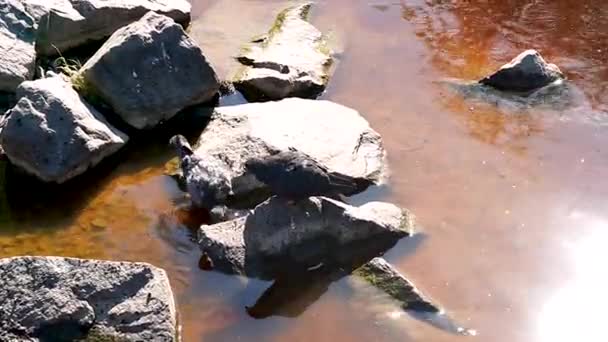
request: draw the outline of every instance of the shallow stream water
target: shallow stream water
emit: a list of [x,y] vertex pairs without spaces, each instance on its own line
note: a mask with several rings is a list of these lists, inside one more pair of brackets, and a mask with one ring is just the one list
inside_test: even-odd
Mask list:
[[[608,303],[608,268],[604,266],[608,256],[608,151],[608,3],[602,0],[411,0],[391,1],[319,0],[311,21],[330,36],[339,59],[325,98],[358,109],[384,138],[392,174],[388,187],[362,195],[356,201],[376,199],[392,201],[415,212],[422,230],[416,241],[404,239],[386,257],[461,324],[477,330],[477,337],[457,336],[398,312],[392,302],[348,278],[311,291],[321,295],[316,301],[301,293],[290,293],[276,302],[277,307],[302,306],[307,308],[295,317],[275,317],[259,320],[249,317],[244,307],[253,305],[270,284],[198,270],[199,249],[192,241],[192,231],[206,218],[180,209],[186,201],[173,180],[162,173],[171,157],[167,131],[139,141],[86,175],[62,187],[42,188],[0,163],[4,181],[0,185],[0,257],[19,255],[52,255],[150,262],[167,270],[177,298],[184,341],[453,341],[466,339],[503,342],[608,341],[608,332],[603,326],[604,308]],[[579,95],[566,106],[539,105],[533,107],[463,98],[445,86],[445,79],[479,79],[527,48],[534,48],[562,68]],[[190,31],[223,77],[231,74],[239,44],[264,31],[287,1],[249,0],[194,0],[195,19]]]

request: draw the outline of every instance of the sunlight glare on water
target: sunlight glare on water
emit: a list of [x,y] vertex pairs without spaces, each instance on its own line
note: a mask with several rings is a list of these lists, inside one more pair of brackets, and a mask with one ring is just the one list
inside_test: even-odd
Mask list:
[[573,341],[600,342],[608,341],[608,333],[605,326],[605,312],[608,305],[608,270],[605,263],[608,257],[608,222],[594,218],[590,218],[585,215],[577,214],[577,218],[591,230],[590,234],[567,246],[567,252],[571,258],[575,272],[574,277],[568,279],[562,288],[557,290],[550,298],[541,311],[539,330],[540,337],[538,342],[569,342]]

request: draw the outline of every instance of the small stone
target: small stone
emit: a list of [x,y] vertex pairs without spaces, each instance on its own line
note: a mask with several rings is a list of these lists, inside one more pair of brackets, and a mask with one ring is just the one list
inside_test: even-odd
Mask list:
[[493,74],[481,80],[480,83],[503,91],[528,92],[541,88],[559,80],[564,79],[564,76],[561,71],[556,65],[547,63],[537,50],[527,50],[516,57]]

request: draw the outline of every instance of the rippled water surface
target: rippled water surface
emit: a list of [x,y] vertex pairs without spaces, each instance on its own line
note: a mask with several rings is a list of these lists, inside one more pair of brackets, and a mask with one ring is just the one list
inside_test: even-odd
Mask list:
[[[192,232],[206,217],[180,209],[187,203],[174,181],[162,173],[173,156],[166,145],[167,131],[136,143],[82,178],[61,187],[42,187],[0,163],[5,182],[0,185],[0,257],[29,254],[56,255],[149,262],[167,269],[177,297],[184,341],[224,341],[247,340],[280,341],[454,341],[458,340],[543,342],[608,341],[608,333],[603,326],[604,308],[608,303],[608,272],[604,262],[608,259],[608,151],[608,3],[602,0],[507,0],[453,1],[428,0],[377,1],[319,0],[312,21],[330,36],[340,59],[325,98],[358,109],[384,138],[393,175],[387,191],[373,192],[366,197],[393,201],[417,214],[424,235],[414,243],[403,240],[387,257],[461,323],[478,331],[477,337],[457,337],[411,317],[395,314],[395,306],[378,294],[349,278],[330,284],[311,284],[309,289],[277,297],[273,303],[279,312],[300,307],[297,317],[250,318],[244,307],[253,305],[270,284],[198,270],[199,249],[192,241]],[[567,104],[530,106],[463,98],[446,86],[446,79],[476,80],[527,48],[535,48],[565,72],[577,94]],[[196,18],[189,32],[201,45],[222,76],[230,75],[235,65],[232,59],[242,41],[264,30],[287,1],[247,0],[193,1]]]

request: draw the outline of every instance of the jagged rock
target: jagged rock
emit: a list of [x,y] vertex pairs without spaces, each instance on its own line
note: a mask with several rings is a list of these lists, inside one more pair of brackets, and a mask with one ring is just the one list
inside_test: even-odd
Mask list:
[[21,82],[31,79],[34,74],[36,55],[34,44],[36,37],[36,24],[34,20],[25,10],[22,4],[17,0],[2,0],[0,3],[0,91],[14,92],[17,87]]
[[403,309],[421,312],[439,313],[441,309],[420,293],[414,285],[389,263],[383,258],[377,257],[370,261],[360,268],[356,270],[354,274],[362,278],[371,284],[389,295],[400,303]]
[[530,92],[545,86],[565,77],[556,65],[547,63],[540,54],[535,50],[527,50],[516,57],[510,62],[506,64],[493,74],[481,80],[480,83],[503,91]]
[[277,17],[274,25],[266,35],[257,38],[250,44],[245,47],[237,59],[244,66],[234,78],[234,85],[249,101],[272,100],[277,100],[290,97],[315,98],[323,92],[329,80],[332,57],[325,38],[322,33],[307,21],[312,4],[306,3],[283,11]]
[[[211,121],[199,138],[194,151],[199,161],[192,170],[212,170],[212,174],[220,174],[213,180],[224,179],[227,184],[217,187],[231,193],[213,194],[219,198],[230,198],[236,202],[258,203],[268,197],[267,188],[250,174],[245,172],[245,162],[251,158],[262,158],[278,151],[283,151],[293,148],[312,157],[331,171],[352,177],[361,177],[380,184],[386,176],[385,154],[379,134],[374,131],[360,114],[354,110],[332,102],[292,98],[276,102],[257,103],[217,108],[212,116]],[[189,177],[203,181],[205,177]],[[193,194],[193,198],[200,197],[200,194]]]
[[22,83],[17,90],[18,104],[7,112],[0,136],[0,141],[10,161],[46,182],[63,182],[82,173],[119,149],[128,141],[128,137],[107,123],[101,114],[83,100],[67,81],[60,76]]
[[186,107],[205,102],[213,98],[218,93],[219,83],[216,74],[198,46],[190,39],[181,27],[168,17],[151,12],[138,21],[116,31],[88,62],[80,69],[79,76],[85,85],[84,92],[94,94],[110,105],[116,114],[133,127],[140,129],[153,127],[163,120],[167,120]]
[[186,26],[190,21],[190,15],[191,7],[189,2],[185,0],[56,0],[49,2],[38,0],[24,0],[28,8],[33,15],[39,17],[39,26],[36,49],[39,54],[52,56],[69,49],[74,48],[92,41],[98,41],[106,38],[118,29],[140,19],[147,13],[151,11],[171,17],[177,22]]
[[144,263],[117,262],[54,257],[26,257],[0,259],[0,278],[2,282],[0,289],[0,341],[176,341],[176,308],[166,271]]
[[292,205],[275,196],[260,205],[248,216],[219,224],[202,226],[198,233],[200,249],[209,256],[219,270],[228,273],[244,274],[248,276],[273,279],[277,274],[292,273],[300,273],[312,268],[324,267],[331,268],[337,265],[350,265],[361,261],[365,262],[389,249],[401,238],[410,234],[413,229],[413,217],[410,213],[391,204],[379,202],[368,203],[360,207],[353,207],[338,201],[322,197],[312,197]]

